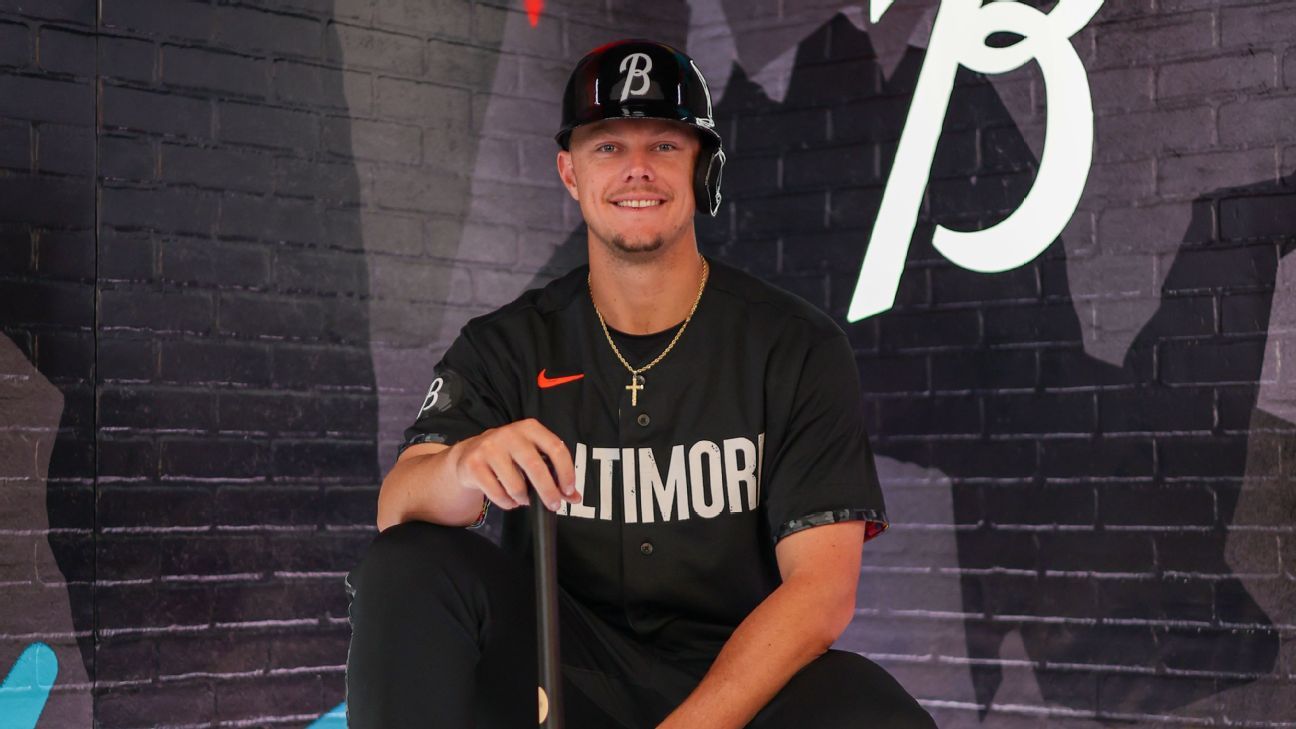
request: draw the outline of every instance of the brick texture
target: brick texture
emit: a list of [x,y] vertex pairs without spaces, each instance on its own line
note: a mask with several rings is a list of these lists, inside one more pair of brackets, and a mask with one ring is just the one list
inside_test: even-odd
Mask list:
[[708,44],[714,99],[729,157],[720,216],[697,220],[701,249],[803,296],[838,319],[854,344],[893,529],[867,546],[854,622],[837,644],[878,660],[946,726],[1288,725],[1295,714],[1292,455],[1296,448],[1290,355],[1296,321],[1287,256],[1296,240],[1296,128],[1296,3],[1192,0],[1107,4],[1072,41],[1088,71],[1096,118],[1094,160],[1080,209],[1062,237],[1027,266],[993,275],[955,268],[930,245],[933,224],[971,231],[1001,221],[1032,189],[1045,108],[1043,78],[1034,67],[998,80],[959,70],[894,310],[851,324],[844,317],[886,182],[904,125],[927,42],[897,6],[867,31],[858,7],[828,3],[696,3],[550,2],[534,28],[520,3],[485,0],[63,0],[0,4],[0,607],[0,673],[36,638],[55,649],[61,674],[45,714],[51,726],[302,726],[340,702],[349,628],[342,580],[373,536],[377,489],[426,385],[426,373],[464,322],[583,262],[585,241],[578,211],[554,176],[552,133],[569,64],[592,46],[625,35]]

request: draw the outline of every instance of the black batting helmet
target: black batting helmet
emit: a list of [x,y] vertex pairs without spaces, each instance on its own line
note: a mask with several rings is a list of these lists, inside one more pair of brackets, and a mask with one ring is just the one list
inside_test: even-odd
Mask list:
[[720,135],[715,130],[710,95],[705,79],[691,58],[675,48],[655,41],[630,39],[609,43],[593,50],[578,62],[568,81],[562,102],[562,126],[555,139],[563,149],[568,149],[572,130],[578,126],[605,119],[626,118],[657,118],[683,122],[695,128],[703,144],[695,169],[694,192],[697,209],[715,216],[719,206],[721,174],[725,158]]

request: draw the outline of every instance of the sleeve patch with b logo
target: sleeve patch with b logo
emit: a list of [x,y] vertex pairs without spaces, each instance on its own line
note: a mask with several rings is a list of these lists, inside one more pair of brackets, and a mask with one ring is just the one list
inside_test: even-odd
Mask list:
[[446,368],[437,371],[437,376],[432,380],[416,417],[421,417],[426,413],[443,413],[448,411],[459,404],[463,393],[463,381],[460,375],[453,370]]

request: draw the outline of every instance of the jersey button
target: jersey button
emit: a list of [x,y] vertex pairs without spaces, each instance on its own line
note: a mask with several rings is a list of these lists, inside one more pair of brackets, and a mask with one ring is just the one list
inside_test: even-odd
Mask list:
[[645,427],[649,425],[651,421],[650,416],[646,413],[641,413],[636,417],[636,422],[641,426]]
[[653,544],[649,541],[645,540],[639,547],[641,554],[647,556],[652,554],[654,549]]

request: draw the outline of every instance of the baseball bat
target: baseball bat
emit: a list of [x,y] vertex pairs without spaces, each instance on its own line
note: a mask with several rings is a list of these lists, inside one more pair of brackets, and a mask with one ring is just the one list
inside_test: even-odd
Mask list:
[[563,729],[562,681],[560,661],[558,593],[557,576],[556,514],[545,507],[537,494],[530,505],[535,565],[535,580],[537,611],[537,641],[540,683],[539,688],[539,725],[548,729]]

